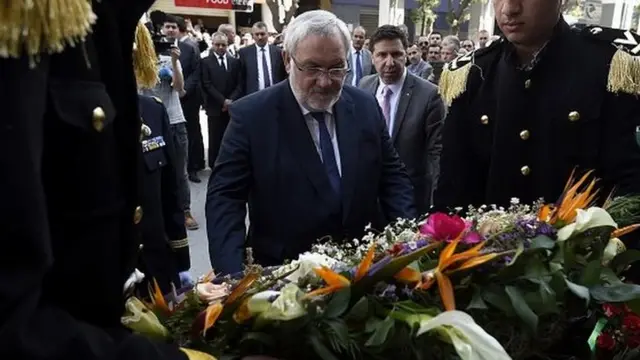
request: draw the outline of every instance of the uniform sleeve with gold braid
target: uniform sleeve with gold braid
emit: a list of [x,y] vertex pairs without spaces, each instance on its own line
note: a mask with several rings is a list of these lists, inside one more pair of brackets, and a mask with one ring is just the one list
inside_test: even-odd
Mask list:
[[640,95],[640,56],[640,36],[630,31],[597,26],[588,26],[580,30],[581,35],[593,40],[598,41],[617,48],[611,60],[609,70],[607,85],[607,91],[614,93],[623,93],[635,95]]
[[60,53],[68,46],[74,46],[83,40],[91,31],[91,26],[96,22],[96,16],[92,9],[91,0],[3,0],[0,6],[0,23],[3,29],[0,33],[0,58],[18,58],[25,54],[30,58],[32,66],[36,65],[39,54],[48,53]]

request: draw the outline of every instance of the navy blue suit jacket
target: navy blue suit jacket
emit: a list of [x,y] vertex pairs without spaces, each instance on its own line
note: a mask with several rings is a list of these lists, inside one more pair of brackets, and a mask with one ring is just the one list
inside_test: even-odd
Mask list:
[[[373,95],[346,85],[339,100],[334,107],[342,171],[341,215],[336,216],[332,202],[330,183],[299,106],[288,80],[235,102],[230,109],[231,120],[223,139],[219,155],[208,185],[206,212],[210,257],[213,268],[220,273],[234,273],[242,270],[245,246],[251,247],[256,261],[265,266],[280,264],[309,249],[316,240],[327,235],[341,239],[352,239],[363,235],[365,226],[376,218],[379,206],[387,219],[412,218],[416,216],[411,182],[390,140],[382,114]],[[245,222],[247,201],[250,213],[250,229],[246,237]]]

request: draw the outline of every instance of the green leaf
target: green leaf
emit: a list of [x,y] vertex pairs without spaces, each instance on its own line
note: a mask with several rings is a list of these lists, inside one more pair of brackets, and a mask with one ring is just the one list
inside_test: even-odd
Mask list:
[[331,351],[321,340],[321,336],[318,333],[310,336],[309,341],[315,353],[320,359],[325,360],[339,360]]
[[608,284],[618,284],[622,283],[622,282],[612,269],[607,267],[603,267],[600,276],[601,280]]
[[596,300],[602,302],[611,302],[615,303],[619,302],[623,302],[640,299],[640,285],[623,283],[613,285],[602,285],[596,286],[590,289],[591,296]]
[[373,316],[369,318],[368,318],[365,324],[365,333],[372,333],[377,329],[378,325],[382,320],[374,316]]
[[324,332],[325,336],[330,344],[332,344],[333,349],[336,351],[346,350],[349,346],[350,342],[349,330],[346,323],[341,319],[327,319],[322,321],[322,323],[326,329]]
[[627,301],[626,304],[632,312],[636,314],[640,314],[640,299],[635,299],[633,300]]
[[585,300],[587,305],[589,304],[591,297],[590,293],[588,288],[585,287],[574,283],[565,278],[565,282],[569,290],[574,294],[580,298],[581,298]]
[[582,285],[589,288],[590,287],[600,284],[601,273],[602,267],[600,260],[595,260],[588,263],[584,269],[581,276],[580,283]]
[[515,313],[512,305],[510,301],[503,288],[497,285],[491,286],[491,285],[483,290],[482,296],[485,301],[501,311],[507,316],[511,316]]
[[530,249],[546,249],[550,250],[554,248],[556,245],[556,241],[555,241],[549,237],[544,235],[540,235],[530,240],[531,241],[530,245]]
[[247,332],[243,334],[240,343],[249,342],[256,342],[264,346],[269,348],[273,348],[276,346],[276,342],[273,336],[270,335],[263,332]]
[[473,295],[472,299],[466,309],[467,310],[477,309],[482,310],[487,310],[488,308],[487,304],[485,302],[482,298],[482,296],[481,291],[477,290],[476,290]]
[[348,320],[362,321],[366,320],[369,314],[369,299],[366,297],[362,297],[351,309],[348,313],[346,317]]
[[387,339],[390,333],[394,327],[395,323],[394,319],[390,317],[386,317],[384,320],[377,324],[375,332],[370,337],[365,344],[365,346],[370,347],[376,347],[382,345]]
[[341,316],[348,309],[350,300],[351,291],[350,287],[346,287],[333,294],[326,307],[324,311],[323,316],[329,318],[336,318]]
[[528,305],[519,289],[513,286],[506,286],[505,291],[510,300],[515,312],[523,321],[527,326],[532,333],[536,333],[538,324],[538,317]]
[[509,266],[513,265],[520,256],[524,251],[525,250],[523,241],[519,241],[516,250],[515,254],[511,257],[513,258],[505,265]]
[[616,273],[620,273],[622,271],[628,266],[633,263],[640,260],[640,250],[630,249],[618,254],[611,260],[610,267],[615,270]]

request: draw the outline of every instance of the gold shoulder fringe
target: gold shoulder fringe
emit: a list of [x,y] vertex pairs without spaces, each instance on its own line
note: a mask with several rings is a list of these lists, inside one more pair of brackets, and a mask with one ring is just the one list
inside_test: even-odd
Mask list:
[[466,91],[467,80],[471,68],[472,62],[470,62],[455,70],[449,70],[447,66],[442,72],[439,83],[439,92],[444,102],[447,107],[451,106],[452,102]]
[[189,360],[216,360],[216,358],[211,355],[205,353],[190,349],[184,348],[180,348],[181,351],[187,356]]
[[632,55],[622,50],[617,50],[614,55],[611,62],[609,71],[607,89],[613,93],[625,93],[635,95],[640,95],[640,58]]
[[138,23],[135,34],[135,38],[133,60],[133,65],[138,88],[145,88],[149,89],[154,87],[159,81],[158,75],[157,58],[150,32],[142,23]]
[[24,55],[29,56],[33,67],[38,60],[39,54],[48,53],[58,53],[63,51],[66,46],[73,46],[82,41],[91,31],[91,27],[95,22],[97,18],[93,11],[90,0],[3,0],[0,4],[0,52],[0,58],[18,58]]

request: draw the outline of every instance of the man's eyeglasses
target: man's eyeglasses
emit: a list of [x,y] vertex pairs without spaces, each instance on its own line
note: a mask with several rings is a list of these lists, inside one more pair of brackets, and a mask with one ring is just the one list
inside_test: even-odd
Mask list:
[[297,61],[295,58],[291,57],[293,63],[298,70],[304,73],[308,76],[314,78],[318,78],[324,74],[328,75],[331,79],[340,79],[344,78],[349,70],[349,68],[347,67],[332,68],[328,69],[317,67],[303,67],[299,66]]

